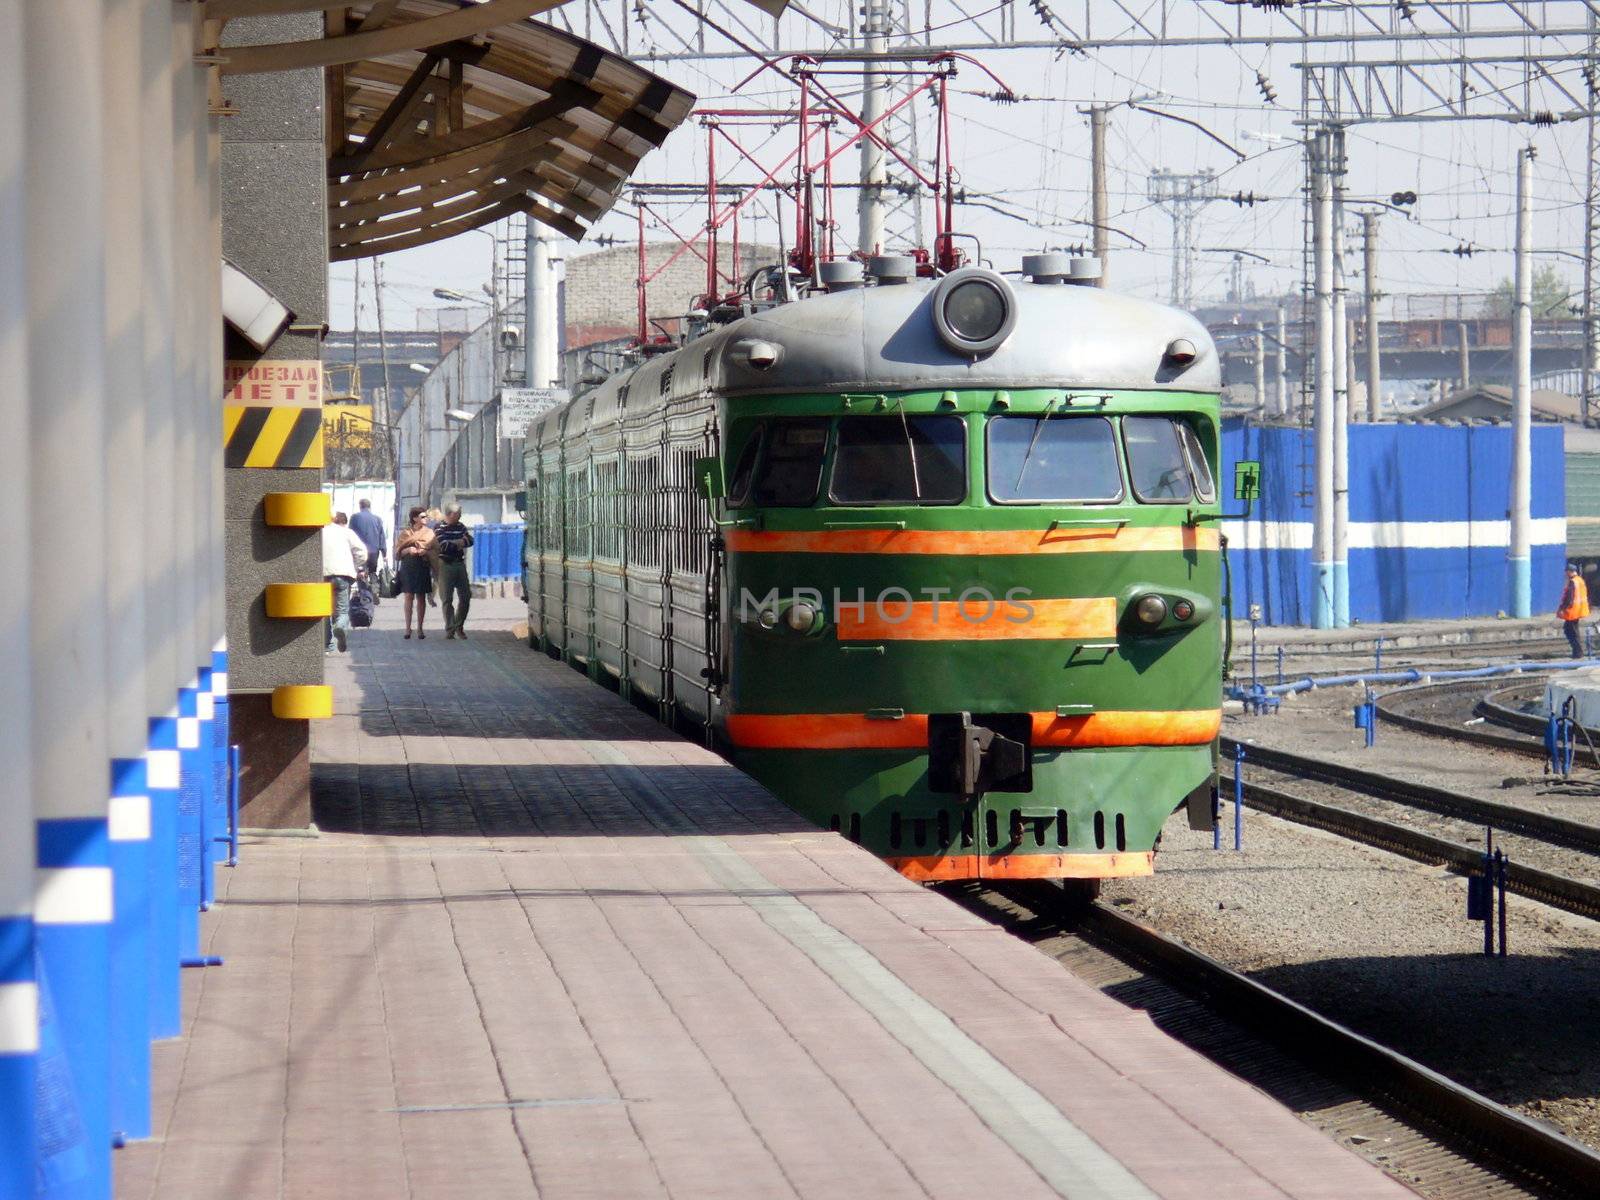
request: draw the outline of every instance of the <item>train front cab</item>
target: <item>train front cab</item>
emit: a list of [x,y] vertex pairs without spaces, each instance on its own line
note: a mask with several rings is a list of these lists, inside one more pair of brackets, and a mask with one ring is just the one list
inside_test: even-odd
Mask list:
[[736,762],[813,820],[871,848],[912,878],[1099,878],[1149,873],[1163,821],[1187,801],[1209,810],[1220,716],[1221,611],[1216,397],[1207,393],[985,391],[731,399],[721,417],[728,448],[717,507],[725,550],[722,722]]

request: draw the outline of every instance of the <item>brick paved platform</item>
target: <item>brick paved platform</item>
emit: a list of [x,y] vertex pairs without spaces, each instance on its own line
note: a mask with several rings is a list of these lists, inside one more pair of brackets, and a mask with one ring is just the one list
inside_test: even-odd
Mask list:
[[475,1200],[527,1197],[1100,1197],[1380,1197],[1412,1195],[1256,1092],[1164,1037],[1142,1016],[1074,980],[1050,959],[896,874],[838,836],[809,828],[743,776],[565,667],[529,651],[502,625],[463,642],[405,641],[390,627],[356,632],[350,656],[328,661],[339,714],[315,730],[317,837],[250,838],[204,925],[205,947],[227,965],[187,975],[185,1037],[157,1048],[157,1139],[118,1153],[118,1197]]

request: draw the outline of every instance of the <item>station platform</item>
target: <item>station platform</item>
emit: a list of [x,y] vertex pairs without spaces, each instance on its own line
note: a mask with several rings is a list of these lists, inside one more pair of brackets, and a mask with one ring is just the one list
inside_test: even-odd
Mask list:
[[[1288,654],[1371,654],[1380,637],[1385,650],[1425,649],[1430,647],[1486,645],[1504,649],[1509,644],[1528,643],[1531,650],[1565,645],[1560,623],[1552,613],[1526,618],[1483,617],[1355,624],[1341,629],[1319,629],[1302,626],[1260,626],[1257,631],[1258,645],[1264,652],[1282,646]],[[1248,621],[1235,617],[1235,646],[1248,648],[1250,632]]]
[[396,603],[383,603],[377,628],[354,632],[351,654],[327,660],[338,712],[314,732],[315,836],[250,837],[203,925],[204,949],[226,965],[186,974],[185,1037],[156,1047],[156,1137],[116,1154],[118,1198],[252,1198],[775,1197],[1378,1198],[1413,1194],[1267,1098],[1166,1037],[1145,1017],[1077,981],[1050,958],[896,873],[837,835],[811,828],[739,772],[563,665],[528,650],[504,620],[474,622],[470,641],[402,640]]

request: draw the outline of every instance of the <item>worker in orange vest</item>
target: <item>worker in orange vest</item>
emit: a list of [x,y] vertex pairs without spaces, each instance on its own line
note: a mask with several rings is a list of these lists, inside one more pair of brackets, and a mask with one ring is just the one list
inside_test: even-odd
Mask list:
[[1587,583],[1580,575],[1576,563],[1568,562],[1566,568],[1566,582],[1561,601],[1556,614],[1564,624],[1564,629],[1574,660],[1583,657],[1582,645],[1579,635],[1579,624],[1590,612]]

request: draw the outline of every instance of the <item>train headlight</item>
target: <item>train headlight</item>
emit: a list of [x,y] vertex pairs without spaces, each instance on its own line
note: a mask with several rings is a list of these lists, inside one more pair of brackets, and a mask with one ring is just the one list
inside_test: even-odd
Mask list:
[[1004,342],[1015,327],[1017,316],[1015,298],[1007,282],[997,273],[979,268],[964,268],[945,276],[934,290],[932,299],[933,319],[941,340],[954,351],[967,355],[978,355],[992,351]]
[[776,627],[780,619],[778,611],[774,608],[767,608],[760,611],[757,616],[758,622],[763,629],[772,629]]
[[1168,610],[1167,602],[1162,596],[1154,594],[1147,594],[1135,602],[1135,614],[1140,621],[1150,626],[1157,626],[1166,618]]
[[815,626],[818,613],[816,607],[806,601],[797,601],[789,607],[785,617],[787,625],[796,632],[802,634],[811,632]]
[[1172,608],[1173,615],[1177,620],[1187,622],[1194,616],[1194,606],[1188,599],[1179,599],[1174,604]]

